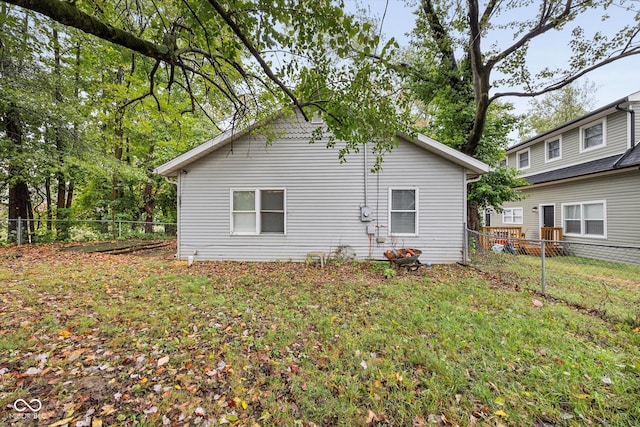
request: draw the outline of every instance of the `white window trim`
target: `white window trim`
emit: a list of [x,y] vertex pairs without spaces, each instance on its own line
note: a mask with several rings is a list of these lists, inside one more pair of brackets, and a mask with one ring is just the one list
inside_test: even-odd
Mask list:
[[[229,213],[230,235],[235,236],[256,236],[260,235],[279,236],[287,235],[287,195],[286,188],[273,187],[266,187],[264,188],[234,188],[230,189],[230,199]],[[263,191],[283,191],[284,228],[284,233],[261,233],[261,196],[260,192]],[[233,197],[234,192],[239,192],[241,191],[251,191],[255,192],[255,209],[256,217],[255,232],[234,232]]]
[[[579,127],[579,152],[582,153],[588,152],[602,148],[607,145],[607,133],[606,118],[602,118]],[[602,143],[593,147],[588,148],[584,148],[584,130],[597,125],[602,123]]]
[[[563,230],[563,234],[567,236],[583,237],[587,238],[602,239],[607,239],[607,207],[606,200],[597,200],[595,201],[573,202],[561,204],[561,213],[562,217],[561,222]],[[588,205],[591,204],[603,204],[603,235],[585,234],[585,227],[584,223],[585,222],[583,205]],[[565,212],[564,210],[565,206],[576,206],[576,204],[580,206],[581,233],[570,233],[566,232],[565,225]]]
[[[389,187],[388,192],[388,236],[393,237],[419,237],[419,232],[419,191],[418,187]],[[413,190],[415,195],[415,233],[391,233],[392,226],[391,222],[392,204],[392,190]],[[400,211],[394,211],[397,212],[402,212]]]
[[[544,150],[545,148],[545,163],[552,162],[562,159],[562,134],[557,137],[546,140],[545,141]],[[549,158],[549,143],[554,142],[556,141],[560,142],[559,143],[559,154],[558,156],[553,158]]]
[[[530,168],[531,166],[531,155],[530,148],[526,148],[526,149],[516,152],[516,168],[519,170],[525,170]],[[525,152],[529,153],[528,154],[528,165],[525,167],[521,167],[520,164],[520,154],[524,153]]]
[[[512,207],[510,208],[503,208],[502,215],[502,223],[505,224],[523,224],[524,216],[524,209],[521,207]],[[520,210],[521,212],[520,218],[522,218],[523,219],[518,222],[514,221],[510,222],[505,221],[505,212],[508,211],[513,211],[515,210]],[[511,217],[515,218],[516,214],[515,216],[512,212]]]

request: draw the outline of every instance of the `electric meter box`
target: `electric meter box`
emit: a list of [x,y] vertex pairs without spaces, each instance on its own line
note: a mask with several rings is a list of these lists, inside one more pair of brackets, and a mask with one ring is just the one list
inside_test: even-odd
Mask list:
[[360,220],[363,222],[369,222],[373,220],[372,208],[365,206],[361,208],[361,216]]

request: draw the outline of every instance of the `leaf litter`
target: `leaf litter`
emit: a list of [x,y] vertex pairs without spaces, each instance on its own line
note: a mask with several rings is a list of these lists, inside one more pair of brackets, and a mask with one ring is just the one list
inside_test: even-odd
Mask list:
[[[19,256],[5,257],[0,277],[7,285],[0,292],[0,313],[4,322],[0,335],[0,375],[3,393],[0,403],[7,414],[0,416],[0,422],[15,421],[10,409],[16,399],[39,399],[43,406],[37,417],[42,425],[74,426],[126,425],[144,422],[160,425],[269,425],[291,419],[308,418],[308,405],[317,405],[325,392],[345,400],[351,386],[368,380],[372,385],[349,415],[363,425],[388,424],[393,414],[385,413],[384,396],[392,396],[393,390],[408,388],[409,395],[419,396],[421,379],[435,375],[420,364],[407,370],[406,362],[389,370],[388,363],[396,357],[390,349],[369,348],[355,351],[349,347],[350,326],[370,322],[377,309],[370,301],[397,298],[378,286],[381,276],[380,270],[361,263],[345,263],[323,269],[292,263],[203,262],[186,269],[186,263],[166,256],[161,259],[142,258],[131,254],[77,253],[60,251],[58,245],[11,247]],[[429,277],[408,276],[420,286],[451,281],[469,273],[456,267],[442,266],[429,269]],[[447,425],[456,414],[425,413],[409,415],[409,420]],[[315,420],[307,419],[305,425],[337,424],[337,414],[326,414]],[[481,410],[470,410],[467,417],[489,419],[493,416],[485,401]],[[495,423],[506,417],[504,397],[496,398]],[[345,355],[358,369],[342,372]],[[462,394],[457,393],[452,406],[462,403]],[[607,377],[601,377],[605,386],[614,383]]]

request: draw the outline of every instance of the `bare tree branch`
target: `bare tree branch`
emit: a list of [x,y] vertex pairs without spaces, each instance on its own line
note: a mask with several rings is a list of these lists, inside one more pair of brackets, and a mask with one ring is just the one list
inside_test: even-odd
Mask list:
[[555,17],[551,18],[552,9],[547,10],[547,13],[541,13],[539,23],[510,46],[486,61],[486,67],[491,68],[504,59],[522,47],[531,40],[564,23],[567,18],[570,17],[573,10],[573,4],[572,0],[567,0],[563,11]]
[[216,0],[209,0],[209,3],[224,20],[260,65],[263,70],[270,80],[274,82],[300,110],[304,116],[305,120],[309,121],[309,119],[304,112],[298,99],[291,91],[273,72],[260,53],[250,41],[247,36],[231,17],[231,14],[224,9]]
[[458,66],[448,32],[444,27],[440,21],[431,0],[422,0],[421,5],[430,28],[433,31],[435,40],[440,54],[444,57],[450,68],[450,70],[456,70]]
[[490,98],[490,102],[492,102],[499,98],[508,97],[534,97],[560,89],[568,85],[589,73],[606,65],[614,62],[620,59],[640,54],[640,46],[632,49],[626,50],[618,55],[612,56],[589,67],[583,69],[576,73],[566,77],[559,81],[546,87],[536,91],[522,92],[516,91],[502,92],[496,93]]

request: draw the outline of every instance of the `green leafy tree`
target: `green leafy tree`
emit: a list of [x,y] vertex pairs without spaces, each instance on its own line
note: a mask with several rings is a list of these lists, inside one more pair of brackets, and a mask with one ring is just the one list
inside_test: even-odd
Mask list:
[[586,114],[594,108],[595,104],[594,94],[597,88],[595,83],[587,80],[581,84],[575,82],[556,91],[545,94],[541,99],[535,99],[530,102],[530,108],[520,130],[520,136],[523,140],[552,129],[581,116]]
[[[392,57],[396,46],[393,41],[380,47],[380,39],[372,24],[344,13],[342,1],[318,0],[291,1],[287,0],[186,0],[179,2],[143,0],[135,2],[109,2],[45,0],[7,0],[12,4],[38,12],[56,21],[128,49],[152,61],[147,90],[139,97],[150,97],[159,105],[159,90],[182,91],[190,98],[192,110],[199,109],[208,112],[209,106],[232,117],[235,127],[268,117],[285,107],[297,107],[308,118],[318,113],[328,124],[335,135],[348,143],[340,153],[342,157],[363,143],[375,142],[381,154],[394,147],[388,136],[400,131],[409,132],[404,98],[397,92],[394,72],[370,56],[377,52],[385,57]],[[214,114],[213,123],[220,123],[220,117]]]
[[[611,33],[596,30],[591,34],[580,25],[581,17],[600,10],[602,20],[607,20],[610,1],[575,2],[571,0],[554,0],[537,3],[528,1],[488,1],[420,0],[417,12],[417,22],[410,55],[393,68],[404,73],[412,83],[413,95],[432,111],[430,130],[434,136],[468,154],[496,167],[496,154],[505,146],[507,134],[496,130],[503,128],[502,123],[513,129],[514,122],[504,115],[506,104],[496,107],[498,101],[510,97],[534,97],[561,89],[589,72],[617,60],[640,53],[637,5],[633,2],[622,2],[620,6],[628,8],[627,21],[617,23]],[[500,173],[488,176],[470,188],[472,210],[467,218],[471,226],[477,223],[477,209],[489,204],[499,207],[502,202],[518,195],[507,189],[518,184],[513,173]],[[544,67],[536,71],[528,59],[529,48],[536,43],[545,44],[545,33],[562,32],[571,34],[568,44],[571,53],[565,68],[555,69]],[[494,186],[500,186],[494,191],[485,191],[489,182]]]
[[[7,198],[9,226],[9,241],[15,241],[20,237],[25,242],[33,232],[34,222],[34,213],[33,198],[36,194],[35,183],[42,180],[47,173],[45,131],[41,117],[48,115],[50,101],[45,86],[47,71],[40,62],[31,60],[44,48],[38,36],[39,30],[31,12],[17,15],[9,13],[7,6],[3,4],[0,16],[0,28],[3,35],[0,47],[0,79],[2,86],[0,93],[0,181]],[[18,218],[29,221],[24,223],[21,229],[22,235],[18,236]],[[40,164],[46,167],[39,168]]]
[[[192,99],[183,91],[161,91],[153,96],[146,96],[149,89],[149,73],[153,71],[154,61],[75,30],[65,28],[37,14],[2,3],[1,73],[3,89],[0,93],[0,185],[9,205],[10,218],[33,219],[29,237],[24,233],[23,242],[32,237],[41,219],[50,236],[63,240],[69,237],[67,222],[57,221],[55,233],[51,231],[51,219],[68,220],[73,215],[78,217],[154,221],[155,193],[171,193],[171,185],[151,174],[153,166],[184,151],[188,145],[212,136],[211,122],[204,113],[216,114],[215,97],[209,97],[210,105],[186,115],[193,108]],[[175,205],[169,207],[162,198],[164,216],[175,219]],[[190,90],[201,99],[207,99],[201,87],[193,85]],[[16,237],[16,220],[10,222],[12,239]],[[161,74],[155,81],[166,83],[170,76]]]
[[[563,88],[591,71],[623,58],[640,54],[640,18],[635,1],[612,2],[608,0],[577,2],[570,0],[554,0],[537,3],[523,0],[506,2],[492,0],[481,4],[478,0],[457,1],[451,0],[421,0],[418,9],[418,22],[414,37],[419,58],[423,53],[430,66],[413,69],[407,64],[414,78],[426,81],[435,79],[442,89],[434,89],[434,95],[449,90],[456,94],[455,103],[470,97],[474,109],[472,118],[465,127],[467,134],[461,149],[466,154],[475,155],[480,144],[491,105],[499,99],[509,97],[534,97]],[[544,67],[536,71],[528,59],[529,48],[536,43],[545,46],[545,35],[551,32],[563,32],[570,35],[568,45],[570,52],[566,66],[558,69]],[[580,19],[597,11],[603,21],[609,20],[609,8],[626,8],[627,14],[615,24],[601,28],[614,28],[608,32],[583,26]]]

